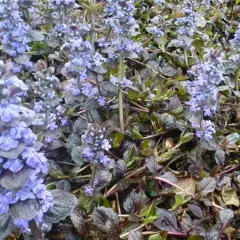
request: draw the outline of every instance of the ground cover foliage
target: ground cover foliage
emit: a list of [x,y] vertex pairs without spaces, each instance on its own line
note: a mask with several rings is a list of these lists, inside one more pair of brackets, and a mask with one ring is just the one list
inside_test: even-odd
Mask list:
[[239,102],[240,92],[240,0],[234,0],[61,0],[0,0],[0,206],[0,239],[51,240],[57,239],[76,240],[117,240],[121,239],[142,240],[186,239],[193,240],[240,239],[240,210],[240,163],[240,106]]

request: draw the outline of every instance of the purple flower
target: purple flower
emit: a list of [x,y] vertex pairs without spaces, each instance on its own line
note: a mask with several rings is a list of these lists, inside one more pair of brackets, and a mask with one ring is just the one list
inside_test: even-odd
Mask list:
[[83,152],[83,157],[89,160],[90,161],[94,160],[95,153],[94,155],[94,153],[90,147],[84,147]]
[[85,186],[84,189],[85,194],[88,196],[92,196],[94,191],[94,189],[90,186]]
[[105,153],[100,153],[98,157],[100,162],[105,166],[107,166],[110,162],[110,158],[105,155],[103,154]]
[[16,159],[10,159],[4,163],[3,166],[4,169],[9,169],[11,171],[16,173],[17,172],[21,170],[24,166],[21,161],[22,160]]
[[111,147],[111,146],[108,140],[106,139],[104,139],[101,143],[101,145],[102,149],[108,151]]
[[1,121],[6,122],[10,122],[14,119],[12,118],[18,118],[19,116],[19,110],[18,106],[12,104],[8,104],[4,103],[5,104],[0,104],[0,111]]
[[17,147],[19,143],[17,140],[12,139],[12,138],[6,131],[4,132],[3,132],[0,138],[0,149],[5,150],[3,151],[8,151]]
[[215,127],[213,123],[214,122],[212,122],[208,120],[202,120],[200,124],[193,124],[193,129],[194,127],[197,131],[196,130],[196,134],[199,138],[203,138],[207,140],[213,139],[212,138],[214,133],[216,132]]

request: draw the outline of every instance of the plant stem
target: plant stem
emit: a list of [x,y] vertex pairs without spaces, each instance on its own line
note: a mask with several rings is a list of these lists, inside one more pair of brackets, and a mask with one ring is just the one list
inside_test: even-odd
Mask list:
[[94,182],[96,174],[96,164],[94,164],[93,167],[92,175],[91,182],[91,187],[94,188]]
[[49,111],[48,109],[45,114],[45,118],[44,129],[46,129],[48,125],[50,112]]
[[[92,48],[92,57],[93,59],[93,55],[95,52],[95,29],[94,31],[95,27],[95,12],[92,7],[91,18],[91,25],[90,40]],[[96,85],[98,89],[100,96],[101,94],[101,90],[98,79],[97,78],[96,76]],[[96,0],[92,0],[92,5],[95,5],[96,4]]]
[[[119,97],[118,101],[119,107],[119,114],[120,128],[120,132],[123,133],[124,133],[124,126],[123,109],[123,94],[122,89],[119,89]],[[123,59],[124,61],[123,55],[122,51],[120,54],[119,63],[119,78],[121,83],[123,81],[124,73],[124,64]]]
[[186,49],[184,49],[184,56],[187,69],[188,68],[189,68],[188,58]]
[[235,78],[235,85],[236,91],[239,91],[239,83],[240,73],[240,69],[238,69],[235,73],[234,80]]

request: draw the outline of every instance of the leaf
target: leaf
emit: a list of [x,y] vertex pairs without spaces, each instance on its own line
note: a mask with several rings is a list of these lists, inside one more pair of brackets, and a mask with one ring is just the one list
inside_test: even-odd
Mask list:
[[231,133],[233,134],[230,134],[226,136],[226,140],[228,141],[228,145],[231,145],[236,143],[239,139],[240,138],[240,134],[236,133]]
[[115,86],[109,81],[104,81],[100,83],[100,87],[110,95],[108,96],[116,96],[117,92],[118,92],[118,88]]
[[154,226],[161,230],[172,231],[174,232],[175,231],[178,229],[177,225],[177,221],[176,217],[173,213],[168,211],[165,209],[157,208],[156,213],[159,217],[154,223]]
[[220,209],[220,213],[219,216],[222,223],[225,223],[230,221],[234,218],[234,214],[232,210],[230,209],[222,209],[221,211]]
[[141,235],[141,231],[137,230],[139,231],[130,231],[128,238],[128,240],[142,240],[143,238],[142,233]]
[[147,165],[148,170],[152,173],[155,174],[156,174],[158,170],[162,168],[162,166],[157,163],[156,158],[154,155],[152,155],[148,157],[146,159],[145,157],[145,162]]
[[10,215],[9,213],[5,214],[0,215],[0,239],[4,239],[12,232],[13,226],[12,220],[13,220]]
[[74,146],[71,153],[71,157],[74,162],[80,166],[84,163],[84,158],[83,160],[82,155],[83,147],[79,146],[75,146],[75,148]]
[[221,225],[220,224],[216,224],[211,230],[209,233],[209,235],[207,239],[208,240],[219,240],[219,236],[220,238],[219,234]]
[[0,157],[2,157],[10,159],[17,159],[18,157],[23,151],[25,147],[25,145],[21,143],[20,143],[17,148],[13,149],[12,150],[7,152],[3,150],[0,150]]
[[222,198],[225,204],[228,205],[233,205],[239,207],[240,204],[238,196],[235,190],[231,188],[227,189],[222,191]]
[[219,149],[219,145],[216,139],[217,138],[212,137],[214,138],[209,139],[203,138],[201,138],[200,143],[201,143],[201,147],[205,149],[210,151],[214,151],[218,149]]
[[80,135],[87,129],[88,124],[86,119],[84,118],[80,118],[78,119],[74,122],[73,129],[73,133]]
[[77,204],[77,198],[72,194],[68,192],[61,190],[57,189],[51,191],[53,199],[53,207],[50,208],[44,215],[44,221],[46,221],[48,223],[57,223],[61,220],[66,218],[66,217],[71,215],[73,211]]
[[95,208],[93,212],[93,224],[100,230],[107,233],[111,231],[112,231],[118,227],[119,222],[117,214],[110,208],[100,207],[96,208]]
[[204,240],[204,238],[202,236],[198,235],[194,235],[190,236],[187,240]]
[[162,175],[160,177],[167,180],[172,183],[177,184],[178,183],[178,179],[177,178],[172,172],[168,171],[169,172],[166,172]]
[[201,219],[204,218],[204,215],[202,210],[198,205],[194,204],[188,204],[188,207],[191,212],[196,216]]
[[116,148],[120,146],[124,138],[124,135],[122,133],[118,132],[115,134],[115,136],[113,142],[114,143],[112,143],[114,148]]
[[136,211],[141,209],[148,200],[148,198],[144,192],[142,191],[144,190],[140,190],[139,193],[137,193],[134,191],[128,195],[123,204],[123,206],[124,210],[128,213],[132,213]]
[[177,188],[175,189],[175,193],[180,194],[185,194],[185,196],[188,192],[190,195],[194,195],[196,191],[196,181],[192,178],[185,178],[187,179],[182,179],[178,182],[178,186],[184,190],[182,190]]
[[28,199],[24,201],[19,201],[16,203],[12,205],[10,205],[9,212],[12,218],[17,219],[17,218],[21,218],[27,220],[31,220],[35,218],[38,214],[41,207],[40,203],[35,199]]
[[87,233],[87,229],[85,221],[80,210],[76,208],[74,208],[76,209],[72,212],[71,217],[72,222],[74,226],[81,235],[85,236]]
[[180,100],[179,101],[178,97],[175,97],[175,96],[171,98],[169,103],[168,106],[168,110],[176,114],[182,112],[183,108],[183,107]]
[[200,193],[202,196],[206,196],[209,193],[214,192],[214,191],[216,187],[216,180],[212,177],[206,177],[204,178],[203,178],[199,184],[199,189]]
[[0,184],[5,188],[14,192],[15,192],[19,191],[25,187],[29,179],[31,173],[31,169],[27,167],[25,167],[16,173],[14,173],[9,170],[2,174],[0,178]]
[[126,172],[127,171],[127,167],[125,161],[124,161],[120,159],[120,160],[117,161],[114,166],[112,176],[113,174],[112,179],[113,180],[118,180],[122,178]]
[[222,149],[218,149],[215,153],[214,157],[217,164],[221,165],[222,167],[225,163],[225,153]]
[[34,41],[44,41],[45,37],[43,33],[43,32],[36,30],[31,30],[27,32],[31,35],[30,36],[31,40]]
[[94,198],[93,197],[89,197],[84,194],[81,194],[78,200],[79,204],[79,207],[86,210],[87,214],[88,213],[91,211]]
[[101,170],[97,169],[96,172],[95,179],[97,179],[97,183],[95,185],[95,192],[97,192],[97,193],[102,190],[102,189],[108,185],[112,178],[112,175],[110,171],[106,169]]
[[149,240],[163,240],[161,235],[159,234],[153,234],[155,235],[151,235],[148,239]]
[[179,146],[185,143],[189,142],[193,139],[194,135],[193,133],[187,133],[185,134],[180,136],[180,139],[177,145],[179,145]]
[[176,195],[174,196],[175,200],[175,204],[173,206],[171,210],[176,210],[177,208],[185,203],[185,194],[179,194],[181,195]]
[[64,179],[60,180],[56,182],[56,188],[62,190],[69,192],[71,191],[71,186],[68,180]]

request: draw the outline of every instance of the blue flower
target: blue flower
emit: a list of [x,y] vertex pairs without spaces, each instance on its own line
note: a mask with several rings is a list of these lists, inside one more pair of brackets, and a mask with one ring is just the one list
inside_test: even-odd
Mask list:
[[193,124],[193,126],[196,130],[196,133],[197,137],[207,139],[205,140],[209,140],[213,138],[213,134],[216,132],[214,124],[209,120],[202,120],[200,124]]
[[85,194],[88,196],[92,196],[94,191],[94,189],[90,186],[85,186],[84,189]]
[[18,106],[11,104],[3,103],[1,104],[0,102],[0,111],[1,121],[6,122],[11,122],[14,118],[18,118],[19,116],[19,111],[17,110],[19,110]]
[[199,63],[191,68],[188,72],[193,81],[187,81],[187,85],[186,87],[190,95],[190,99],[188,103],[190,106],[190,110],[195,112],[198,111],[202,111],[205,116],[211,116],[215,113],[217,109],[218,99],[218,91],[217,87],[223,79],[222,64],[222,56],[220,52],[216,51],[210,51],[205,57],[204,61]]
[[0,139],[0,149],[5,150],[3,151],[8,151],[12,149],[14,149],[18,146],[19,142],[11,137],[7,131],[4,131],[1,136]]
[[22,163],[22,161],[18,159],[10,159],[4,163],[3,166],[4,169],[9,169],[11,171],[16,173],[17,172],[21,170],[24,166]]

